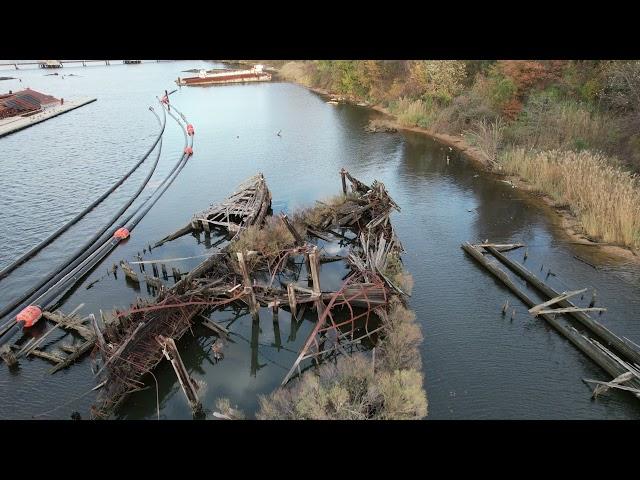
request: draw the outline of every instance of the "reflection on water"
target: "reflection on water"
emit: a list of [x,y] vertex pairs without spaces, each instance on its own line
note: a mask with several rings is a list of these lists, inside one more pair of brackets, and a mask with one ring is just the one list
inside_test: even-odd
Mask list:
[[[151,250],[147,247],[189,221],[192,214],[229,195],[235,186],[258,171],[263,172],[272,192],[274,213],[290,212],[340,191],[339,169],[343,167],[365,182],[380,179],[403,210],[392,217],[405,249],[405,264],[416,282],[410,302],[426,337],[421,351],[431,418],[639,418],[640,408],[623,392],[614,392],[593,401],[581,378],[608,379],[602,371],[544,323],[525,314],[527,310],[458,247],[464,241],[522,242],[528,244],[527,268],[544,277],[550,267],[556,275],[547,279],[555,289],[597,288],[599,303],[609,309],[599,320],[616,332],[640,344],[640,275],[637,268],[609,258],[593,248],[570,245],[546,210],[524,193],[472,168],[461,156],[418,133],[368,134],[362,128],[378,113],[347,105],[328,106],[320,97],[292,84],[274,83],[179,89],[171,98],[196,129],[194,153],[175,182],[134,231],[130,239],[117,248],[59,302],[66,313],[84,302],[81,315],[124,308],[138,297],[153,294],[144,281],[129,283],[120,270],[110,271],[120,260],[137,261],[137,256],[166,265],[165,285],[174,284],[172,268],[188,273],[202,258],[168,262],[173,258],[196,257],[221,247],[223,239],[206,233],[191,234]],[[59,97],[96,96],[99,101],[0,140],[3,161],[0,182],[0,265],[6,265],[92,201],[135,163],[156,136],[157,123],[147,110],[157,94],[171,86],[181,70],[212,66],[203,62],[174,62],[142,65],[83,68],[81,76],[63,80],[25,69],[14,73],[24,85]],[[227,397],[250,417],[258,406],[257,395],[278,387],[315,323],[314,311],[308,310],[298,321],[282,309],[275,319],[271,309],[261,309],[256,323],[243,307],[213,312],[210,317],[232,331],[221,361],[215,361],[210,350],[216,334],[199,325],[176,343],[189,374],[201,385],[199,394],[209,417],[217,397]],[[0,367],[0,418],[68,418],[72,411],[87,412],[94,398],[90,360],[86,358],[71,368],[49,376],[50,364],[41,359],[26,359],[15,372]],[[108,199],[47,249],[0,283],[0,304],[14,298],[66,257],[125,201],[148,172],[145,164]],[[158,405],[161,418],[193,418],[170,364],[163,361],[146,381],[149,388],[132,396],[118,412],[119,418],[156,418]],[[160,163],[150,182],[157,185],[180,157],[184,140],[181,129],[168,117]],[[335,289],[346,271],[340,261],[321,265],[322,289]],[[517,310],[513,320],[501,316],[501,306],[508,298]],[[318,241],[328,254],[339,255],[340,250]],[[20,88],[15,79],[3,83],[8,90]],[[606,268],[595,269],[574,255]],[[508,254],[522,261],[522,250]],[[53,346],[59,338],[52,334],[49,345]]]

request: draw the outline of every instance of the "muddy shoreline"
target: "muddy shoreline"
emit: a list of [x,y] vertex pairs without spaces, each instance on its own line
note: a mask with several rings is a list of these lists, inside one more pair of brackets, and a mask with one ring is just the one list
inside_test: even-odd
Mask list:
[[[503,174],[499,172],[492,171],[489,166],[489,160],[481,151],[470,145],[461,137],[441,133],[437,133],[425,128],[404,126],[398,123],[396,117],[386,108],[380,105],[359,105],[365,108],[369,108],[381,113],[389,120],[393,122],[393,126],[399,130],[411,131],[427,135],[440,143],[455,149],[469,159],[474,166],[482,171],[496,175],[496,179],[502,177],[510,182],[517,188],[527,193],[528,199],[539,206],[543,206],[549,212],[555,214],[553,220],[569,241],[578,245],[591,246],[606,254],[611,256],[621,261],[632,262],[640,266],[640,256],[629,247],[612,244],[604,244],[594,241],[586,236],[578,219],[570,210],[556,206],[555,202],[550,196],[536,191],[523,179],[517,176]],[[334,97],[338,95],[321,88],[312,87],[296,82],[289,82],[300,85],[322,96]],[[344,97],[342,103],[358,104],[358,102]],[[289,81],[282,78],[277,78],[282,81]]]

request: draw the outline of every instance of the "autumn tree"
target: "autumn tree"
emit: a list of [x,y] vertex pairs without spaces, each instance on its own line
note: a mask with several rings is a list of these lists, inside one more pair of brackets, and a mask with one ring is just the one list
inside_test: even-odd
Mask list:
[[452,60],[440,60],[438,61],[429,60],[425,61],[415,61],[411,63],[409,82],[419,95],[425,98],[432,98],[443,102],[448,103],[458,94],[462,91],[464,81],[466,77],[466,67],[464,61]]

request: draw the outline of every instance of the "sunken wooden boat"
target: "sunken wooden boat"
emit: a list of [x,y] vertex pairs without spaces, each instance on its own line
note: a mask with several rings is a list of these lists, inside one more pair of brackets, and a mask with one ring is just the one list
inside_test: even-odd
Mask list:
[[234,193],[221,203],[213,204],[206,209],[194,215],[190,223],[155,243],[154,248],[193,231],[202,231],[209,232],[213,229],[225,232],[233,239],[243,229],[254,224],[261,224],[271,207],[271,195],[263,175],[259,173],[239,185]]

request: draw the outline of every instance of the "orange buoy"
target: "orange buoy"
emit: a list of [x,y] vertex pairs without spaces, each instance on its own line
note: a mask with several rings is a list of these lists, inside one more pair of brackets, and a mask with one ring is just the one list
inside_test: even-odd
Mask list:
[[30,327],[34,325],[42,316],[42,312],[40,308],[32,305],[27,307],[20,312],[16,317],[16,322],[24,322],[24,327]]
[[186,128],[187,128],[187,132],[189,136],[193,136],[194,134],[194,128],[192,124],[188,124]]
[[184,151],[185,154],[192,155],[193,153],[193,151],[191,147],[186,147]]
[[118,239],[123,240],[129,237],[130,233],[125,227],[121,227],[123,228],[119,228],[114,234],[114,237]]

